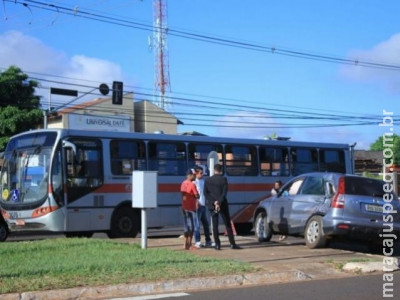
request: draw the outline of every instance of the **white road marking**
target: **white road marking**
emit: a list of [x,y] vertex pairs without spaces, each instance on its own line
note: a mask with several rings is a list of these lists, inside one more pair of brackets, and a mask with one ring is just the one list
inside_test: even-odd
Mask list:
[[160,294],[141,296],[130,297],[120,298],[112,298],[108,300],[147,300],[160,299],[174,297],[178,297],[187,296],[190,294],[184,293],[171,293],[169,294]]

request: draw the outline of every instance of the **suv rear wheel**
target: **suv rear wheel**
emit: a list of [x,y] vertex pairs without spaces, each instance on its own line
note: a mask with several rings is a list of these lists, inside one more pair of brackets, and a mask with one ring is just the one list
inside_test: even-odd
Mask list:
[[311,249],[318,248],[322,248],[326,246],[327,244],[327,240],[323,232],[322,225],[322,217],[320,216],[314,216],[309,219],[309,220],[306,226],[304,236],[306,245]]

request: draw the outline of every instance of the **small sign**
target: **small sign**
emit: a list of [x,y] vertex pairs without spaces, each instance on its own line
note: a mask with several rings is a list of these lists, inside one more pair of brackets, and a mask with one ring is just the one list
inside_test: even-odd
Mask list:
[[70,96],[77,97],[78,95],[78,91],[76,90],[65,89],[57,88],[50,88],[50,93],[53,94],[61,95],[66,96]]
[[17,191],[16,189],[12,191],[11,201],[15,202],[19,202],[19,194],[18,189]]

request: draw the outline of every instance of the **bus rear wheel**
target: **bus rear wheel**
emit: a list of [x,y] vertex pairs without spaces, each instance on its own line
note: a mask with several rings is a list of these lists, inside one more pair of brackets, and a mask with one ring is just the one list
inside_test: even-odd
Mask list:
[[140,217],[138,211],[132,208],[128,207],[120,207],[115,213],[112,219],[111,224],[111,229],[107,234],[109,238],[132,238],[136,237],[140,229]]

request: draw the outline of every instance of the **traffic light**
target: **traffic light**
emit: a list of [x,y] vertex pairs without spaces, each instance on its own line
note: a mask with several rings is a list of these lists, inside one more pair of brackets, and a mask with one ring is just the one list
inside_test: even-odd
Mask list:
[[113,104],[122,105],[123,99],[123,82],[115,81],[113,81],[112,90],[112,102]]

